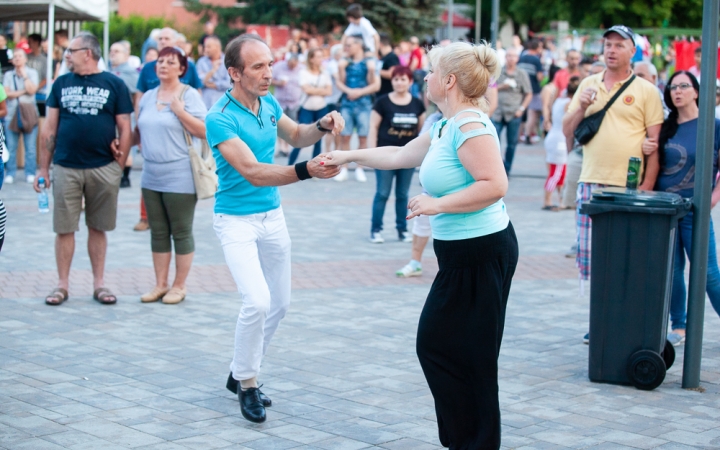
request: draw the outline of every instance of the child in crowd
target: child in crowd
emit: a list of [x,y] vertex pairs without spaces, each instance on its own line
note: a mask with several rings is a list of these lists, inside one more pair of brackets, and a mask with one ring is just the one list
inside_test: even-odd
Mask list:
[[551,127],[545,139],[546,161],[548,165],[548,177],[545,184],[544,191],[544,199],[543,210],[552,211],[558,211],[559,207],[552,203],[552,194],[555,190],[558,194],[559,203],[562,199],[562,190],[565,178],[568,148],[566,140],[562,130],[562,124],[563,118],[568,108],[569,104],[579,85],[580,81],[580,77],[572,77],[565,92],[561,93],[560,97],[555,100],[552,107],[551,116]]

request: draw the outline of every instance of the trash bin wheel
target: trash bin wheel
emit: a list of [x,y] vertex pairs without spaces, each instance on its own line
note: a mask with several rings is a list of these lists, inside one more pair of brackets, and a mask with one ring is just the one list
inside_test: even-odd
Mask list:
[[649,350],[641,350],[636,352],[629,358],[628,369],[628,376],[633,385],[637,388],[643,390],[652,390],[661,385],[666,375],[666,367],[663,358],[656,352]]
[[667,371],[671,368],[674,363],[676,357],[676,353],[673,345],[667,340],[666,340],[664,348],[662,355]]

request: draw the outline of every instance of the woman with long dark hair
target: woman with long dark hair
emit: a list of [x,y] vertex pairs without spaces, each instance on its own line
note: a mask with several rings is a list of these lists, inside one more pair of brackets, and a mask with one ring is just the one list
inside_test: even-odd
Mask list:
[[[699,83],[694,75],[686,71],[677,71],[669,80],[664,92],[665,102],[671,112],[662,126],[659,138],[660,164],[661,168],[656,184],[656,190],[676,193],[686,198],[692,198],[694,194],[697,140]],[[685,339],[686,317],[686,289],[684,275],[686,256],[690,257],[692,232],[693,212],[679,220],[670,310],[672,332],[668,336],[668,340],[676,346]],[[715,311],[720,315],[720,273],[717,260],[714,229],[711,218],[706,290]],[[720,186],[715,183],[718,170],[718,149],[720,145],[720,120],[716,119],[713,162],[713,190],[711,204],[713,208],[720,200]]]

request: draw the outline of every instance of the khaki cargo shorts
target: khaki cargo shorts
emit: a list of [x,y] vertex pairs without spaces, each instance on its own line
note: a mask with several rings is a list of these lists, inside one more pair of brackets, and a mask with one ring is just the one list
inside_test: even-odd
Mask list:
[[105,166],[88,169],[81,169],[69,168],[55,165],[52,174],[52,183],[54,204],[53,211],[53,229],[56,234],[67,234],[77,232],[79,228],[79,221],[82,210],[82,199],[85,198],[85,222],[88,227],[101,231],[112,231],[116,226],[117,209],[119,186],[123,171],[119,164],[114,161]]

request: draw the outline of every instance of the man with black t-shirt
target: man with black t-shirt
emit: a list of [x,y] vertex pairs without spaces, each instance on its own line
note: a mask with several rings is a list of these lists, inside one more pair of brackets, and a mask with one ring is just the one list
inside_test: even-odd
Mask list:
[[[128,90],[123,81],[111,73],[102,71],[97,67],[101,52],[97,37],[84,31],[72,39],[64,57],[70,72],[59,77],[53,84],[47,99],[46,119],[41,136],[42,148],[39,168],[35,180],[35,191],[40,192],[39,179],[44,178],[44,188],[50,188],[49,165],[53,160],[53,229],[56,234],[55,253],[59,277],[58,286],[44,299],[47,305],[59,305],[68,298],[70,268],[75,246],[75,238],[84,197],[85,203],[85,221],[88,228],[88,249],[93,275],[94,291],[93,298],[103,304],[113,304],[118,300],[104,285],[104,269],[107,246],[106,232],[115,229],[119,186],[124,166],[131,144],[131,126],[130,117],[133,107]],[[116,141],[116,127],[119,135]]]
[[391,83],[393,67],[400,65],[399,57],[394,52],[390,37],[384,33],[380,33],[380,44],[381,68],[380,72],[381,82],[381,87],[377,94],[378,97],[389,93],[393,91],[392,81]]

